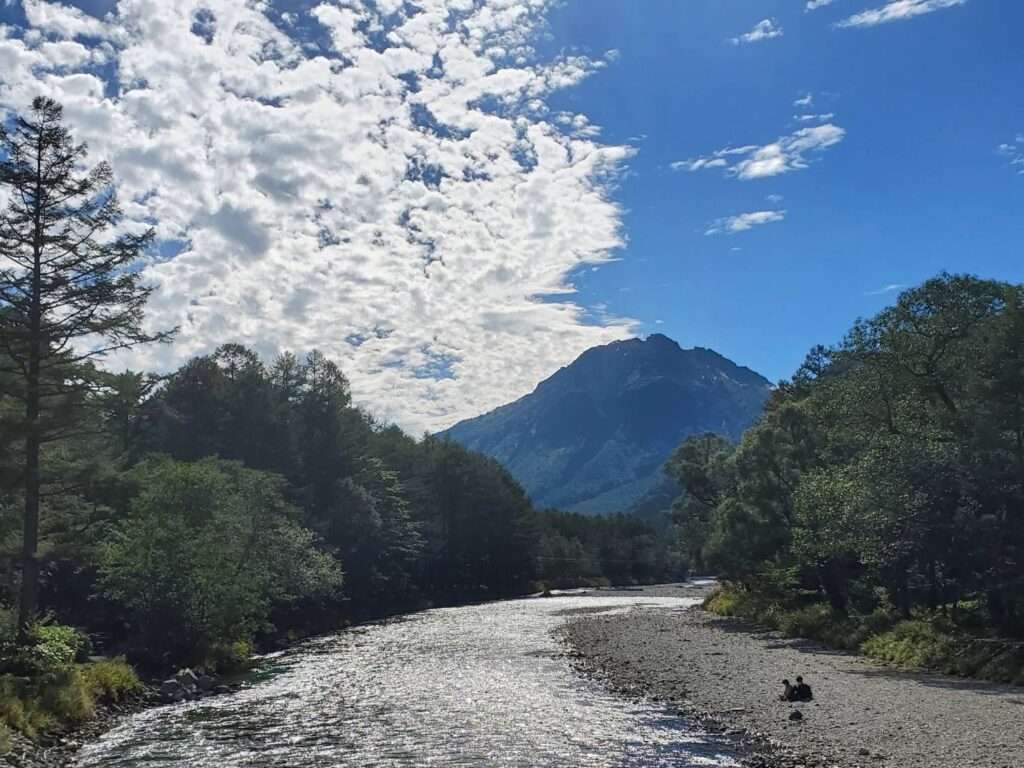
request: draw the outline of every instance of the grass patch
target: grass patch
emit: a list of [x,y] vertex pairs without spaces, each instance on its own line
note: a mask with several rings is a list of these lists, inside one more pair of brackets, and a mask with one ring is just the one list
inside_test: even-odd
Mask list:
[[122,658],[99,661],[79,666],[78,670],[84,684],[93,698],[98,703],[120,703],[131,696],[141,692],[143,687],[133,668]]
[[96,707],[102,704],[120,702],[141,689],[142,685],[134,671],[124,660],[115,659],[83,664],[75,664],[59,671],[49,672],[32,678],[10,675],[0,676],[0,725],[20,732],[33,739],[44,733],[66,730],[85,723],[95,715]]
[[985,680],[1024,685],[1024,646],[1009,641],[971,636],[941,616],[918,616],[910,620],[900,620],[890,611],[880,609],[870,614],[840,614],[823,602],[798,606],[788,605],[780,599],[724,584],[716,588],[702,603],[705,609],[718,615],[740,617],[774,628],[787,637],[813,639],[835,649],[858,651],[872,658],[905,667],[930,669],[948,674]]
[[945,622],[918,618],[901,622],[890,630],[870,637],[862,645],[863,652],[870,657],[903,666],[929,668],[953,675],[1024,685],[1024,648],[1017,644],[996,639],[971,637],[945,625]]

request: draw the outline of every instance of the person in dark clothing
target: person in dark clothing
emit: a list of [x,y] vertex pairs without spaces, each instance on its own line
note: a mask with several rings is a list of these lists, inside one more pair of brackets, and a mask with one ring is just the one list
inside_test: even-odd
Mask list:
[[796,688],[790,684],[789,679],[784,679],[782,682],[784,687],[784,691],[779,697],[780,701],[796,701]]
[[810,686],[804,682],[802,676],[797,676],[796,681],[796,685],[794,689],[794,700],[799,701],[811,701],[813,698],[813,694]]

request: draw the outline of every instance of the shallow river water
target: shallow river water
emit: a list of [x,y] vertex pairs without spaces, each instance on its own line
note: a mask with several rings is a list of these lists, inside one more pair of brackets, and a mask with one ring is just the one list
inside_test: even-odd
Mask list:
[[326,766],[527,766],[624,768],[736,765],[723,742],[697,731],[659,705],[626,701],[573,671],[552,633],[574,609],[626,610],[640,604],[680,610],[693,601],[679,598],[582,597],[560,596],[427,611],[398,620],[364,626],[308,642],[268,659],[254,683],[235,694],[148,710],[129,718],[79,755],[81,768],[300,768]]

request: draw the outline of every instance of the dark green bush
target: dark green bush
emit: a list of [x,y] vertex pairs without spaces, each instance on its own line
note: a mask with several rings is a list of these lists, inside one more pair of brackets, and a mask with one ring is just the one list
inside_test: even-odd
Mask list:
[[75,628],[57,624],[36,624],[31,629],[27,644],[19,644],[11,637],[5,638],[4,646],[0,651],[3,666],[8,672],[32,677],[65,671],[74,663],[86,660],[91,650],[91,645],[87,636]]

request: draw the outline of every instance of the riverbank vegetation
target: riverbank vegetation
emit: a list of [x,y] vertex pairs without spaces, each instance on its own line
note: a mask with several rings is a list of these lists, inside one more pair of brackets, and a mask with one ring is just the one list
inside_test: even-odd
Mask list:
[[813,349],[795,376],[777,387],[762,419],[735,446],[712,434],[693,437],[680,446],[666,467],[686,491],[674,507],[691,558],[719,571],[730,587],[708,602],[712,610],[749,616],[791,634],[820,639],[840,647],[855,647],[890,661],[925,665],[960,673],[1024,683],[1024,395],[1024,286],[945,274],[901,294],[897,302],[871,319],[859,321],[837,347]]
[[223,672],[246,666],[253,650],[366,618],[435,604],[516,595],[553,584],[653,581],[681,577],[686,567],[663,530],[620,518],[606,521],[535,510],[519,485],[494,461],[432,436],[417,440],[355,407],[341,368],[317,351],[265,360],[243,345],[227,344],[163,375],[103,369],[104,354],[137,345],[169,341],[172,331],[145,332],[142,313],[151,290],[139,269],[153,244],[154,233],[124,226],[110,169],[102,163],[87,171],[87,152],[66,130],[60,105],[41,99],[0,133],[0,342],[0,605],[12,618],[0,623],[0,720],[29,734],[80,721],[99,703],[123,697],[139,685],[131,666],[109,657],[121,655],[149,676],[187,665]]

